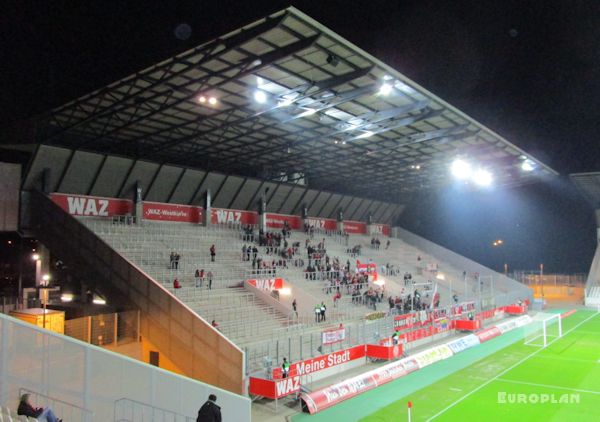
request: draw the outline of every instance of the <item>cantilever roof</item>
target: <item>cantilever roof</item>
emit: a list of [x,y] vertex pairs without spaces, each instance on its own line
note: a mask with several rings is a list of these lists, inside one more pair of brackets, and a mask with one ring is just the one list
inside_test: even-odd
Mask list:
[[592,172],[588,173],[579,173],[571,174],[570,177],[571,179],[579,189],[586,199],[596,208],[600,208],[600,172]]
[[[441,186],[448,183],[448,166],[455,157],[464,157],[476,161],[494,173],[495,184],[507,186],[521,185],[556,172],[506,140],[296,9],[288,8],[139,72],[51,111],[38,126],[37,142],[131,157],[277,180],[299,178],[318,188],[390,199],[396,194]],[[532,172],[521,171],[521,164],[526,156],[537,168]],[[264,102],[256,102],[256,91],[264,93]],[[380,90],[384,83],[389,88],[386,96]]]

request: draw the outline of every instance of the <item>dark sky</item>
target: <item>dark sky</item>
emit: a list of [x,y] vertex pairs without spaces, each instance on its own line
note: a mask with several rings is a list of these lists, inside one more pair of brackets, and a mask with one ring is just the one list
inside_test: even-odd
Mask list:
[[[563,174],[600,169],[600,1],[517,0],[455,1],[338,1],[291,1],[295,6],[497,132]],[[0,122],[25,118],[53,107],[289,5],[280,1],[48,1],[11,1],[3,3],[0,24]],[[594,224],[590,209],[564,177],[551,184],[537,185],[506,192],[477,193],[448,190],[415,198],[403,218],[403,225],[498,269],[504,260],[517,268],[530,268],[543,261],[550,271],[587,271],[594,245]],[[190,24],[192,34],[185,42],[174,36],[175,27],[182,23]],[[488,246],[495,236],[507,239],[502,252]]]

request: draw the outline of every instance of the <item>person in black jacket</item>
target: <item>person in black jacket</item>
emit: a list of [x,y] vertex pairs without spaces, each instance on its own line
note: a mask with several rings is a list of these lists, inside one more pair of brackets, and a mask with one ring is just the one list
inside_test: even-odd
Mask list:
[[29,401],[30,394],[23,394],[20,399],[19,406],[18,404],[17,414],[42,420],[46,420],[48,422],[62,422],[62,419],[57,419],[52,410],[48,407],[44,408],[36,408],[31,405]]
[[210,394],[208,399],[203,405],[200,409],[198,413],[197,422],[222,422],[220,407],[216,403],[217,398],[215,394]]

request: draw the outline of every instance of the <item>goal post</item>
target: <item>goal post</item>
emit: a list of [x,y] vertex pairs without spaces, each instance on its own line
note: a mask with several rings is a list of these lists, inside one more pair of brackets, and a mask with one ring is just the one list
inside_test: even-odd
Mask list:
[[525,345],[536,346],[545,348],[555,339],[562,337],[563,333],[562,328],[562,320],[560,314],[539,313],[533,317],[532,323],[527,326],[525,332]]

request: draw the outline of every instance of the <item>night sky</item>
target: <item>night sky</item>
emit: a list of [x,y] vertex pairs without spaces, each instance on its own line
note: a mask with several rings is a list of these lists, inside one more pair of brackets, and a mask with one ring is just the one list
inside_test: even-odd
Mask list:
[[[293,5],[484,124],[558,171],[562,176],[553,183],[504,191],[468,192],[452,187],[436,193],[425,193],[412,200],[401,222],[405,227],[499,270],[506,261],[512,269],[530,269],[543,262],[547,271],[565,272],[588,271],[595,242],[593,212],[565,177],[568,173],[600,170],[600,1],[511,1],[333,1],[315,1],[292,1]],[[289,5],[280,1],[53,1],[4,1],[0,18],[0,123],[28,118]],[[187,39],[175,36],[177,26],[187,23],[192,31]],[[498,237],[506,240],[502,248],[491,248],[491,242]]]

